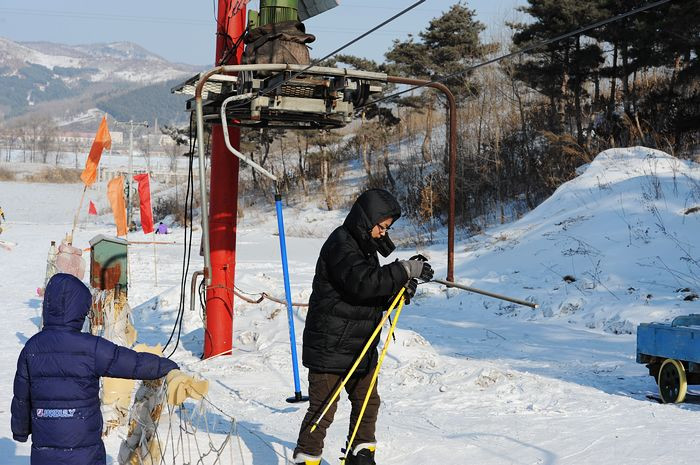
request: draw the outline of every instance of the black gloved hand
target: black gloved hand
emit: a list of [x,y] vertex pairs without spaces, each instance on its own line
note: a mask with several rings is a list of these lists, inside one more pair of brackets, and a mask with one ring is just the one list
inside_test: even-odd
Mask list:
[[405,290],[403,295],[405,300],[404,305],[410,305],[410,300],[414,297],[417,290],[418,283],[415,278],[410,280],[404,285]]
[[426,282],[431,281],[434,275],[434,272],[431,266],[428,262],[423,262],[423,267],[421,271],[421,273],[419,277],[420,279]]
[[424,281],[430,281],[433,277],[434,273],[429,263],[425,261],[415,260],[403,260],[398,262],[402,264],[406,272],[409,279],[415,278],[419,278]]
[[427,282],[433,279],[434,273],[431,266],[429,265],[428,260],[423,254],[417,254],[413,256],[408,260],[413,260],[423,262],[424,265],[419,276],[418,277],[422,280]]

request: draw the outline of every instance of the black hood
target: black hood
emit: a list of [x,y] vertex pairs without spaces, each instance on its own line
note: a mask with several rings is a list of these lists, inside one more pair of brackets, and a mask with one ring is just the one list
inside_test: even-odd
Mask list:
[[344,226],[347,228],[363,250],[368,253],[373,253],[377,251],[377,245],[371,237],[370,230],[383,219],[391,217],[395,223],[401,216],[401,210],[398,202],[391,193],[382,189],[370,189],[359,196],[353,205],[344,222]]
[[71,274],[58,273],[49,280],[44,296],[43,307],[43,321],[45,327],[60,327],[81,330],[85,319],[90,309],[92,302],[91,294],[88,288],[77,278]]

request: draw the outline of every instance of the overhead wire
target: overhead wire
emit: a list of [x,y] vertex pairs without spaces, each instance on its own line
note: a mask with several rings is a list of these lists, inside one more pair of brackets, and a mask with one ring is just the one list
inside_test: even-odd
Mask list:
[[61,11],[42,9],[12,8],[0,8],[0,12],[9,15],[19,15],[49,17],[56,17],[78,19],[83,19],[109,21],[143,22],[157,24],[176,24],[202,26],[210,25],[210,21],[172,17],[139,16],[101,13],[90,13],[74,11]]
[[465,68],[464,69],[430,81],[404,89],[356,107],[354,111],[385,101],[393,99],[398,96],[427,86],[434,83],[441,83],[453,78],[460,76],[482,67],[529,52],[576,35],[586,32],[639,13],[662,5],[672,0],[659,0],[647,5],[629,11],[591,24],[572,31],[514,51]]

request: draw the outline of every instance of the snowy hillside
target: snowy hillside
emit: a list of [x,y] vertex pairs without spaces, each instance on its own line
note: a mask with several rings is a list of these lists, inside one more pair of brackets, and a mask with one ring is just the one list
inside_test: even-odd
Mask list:
[[[700,165],[677,160],[661,152],[639,147],[602,152],[577,178],[561,186],[552,197],[517,222],[498,227],[456,245],[455,276],[460,283],[540,303],[537,311],[433,284],[420,285],[418,296],[404,310],[378,383],[382,402],[379,419],[377,461],[380,465],[471,464],[490,465],[513,464],[689,464],[697,462],[700,396],[692,394],[684,405],[662,405],[646,398],[657,390],[645,367],[635,363],[635,326],[641,321],[665,321],[679,314],[700,313],[700,301],[692,298],[700,290],[699,237]],[[288,463],[306,406],[284,402],[293,392],[286,314],[282,307],[269,301],[256,305],[236,300],[233,356],[199,361],[204,337],[199,311],[190,312],[188,298],[181,341],[173,358],[186,370],[211,380],[210,403],[205,403],[214,446],[221,444],[234,416],[239,435],[224,463],[267,465]],[[18,244],[12,251],[0,250],[5,323],[0,334],[0,383],[7,394],[1,402],[0,451],[9,465],[28,464],[29,446],[12,442],[9,427],[10,394],[17,356],[24,342],[36,331],[41,302],[34,293],[42,279],[49,240],[60,240],[69,228],[82,190],[80,185],[49,185],[0,182],[0,201],[9,222],[1,238]],[[153,272],[153,247],[132,245],[130,300],[141,342],[164,343],[173,328],[179,297],[183,231],[177,229],[167,238],[179,244],[157,246],[158,287]],[[275,219],[272,211],[247,209],[238,226],[236,286],[245,293],[284,296]],[[345,212],[319,210],[312,199],[306,205],[285,209],[293,301],[308,300],[316,258],[326,235],[343,220]],[[328,434],[323,463],[337,465],[347,429],[349,410],[344,398]],[[76,242],[83,248],[94,234],[114,232],[107,216],[81,225]],[[439,278],[446,275],[446,247],[443,242],[417,251],[429,256]],[[116,458],[120,436],[107,437],[108,464]],[[295,309],[296,338],[300,344],[305,310]],[[389,258],[407,258],[417,250],[400,249]],[[404,235],[411,230],[401,219],[392,230]],[[190,271],[201,268],[201,258],[193,252]],[[302,391],[306,392],[306,370],[302,368]],[[178,418],[165,416],[163,435],[169,422]],[[145,240],[141,233],[130,235],[131,240]],[[192,416],[197,405],[188,404]]]
[[[140,117],[141,106],[164,106],[170,97],[170,88],[176,80],[180,81],[196,73],[200,68],[190,65],[171,63],[133,43],[123,42],[74,46],[44,42],[19,43],[0,37],[0,84],[4,90],[0,97],[0,118],[13,118],[34,110],[42,116],[55,116],[69,120],[74,114],[96,106],[105,106],[120,96],[151,86],[145,93],[129,101],[134,118]],[[178,100],[178,112],[182,112],[182,102]]]
[[173,64],[135,44],[127,42],[77,45],[73,46],[43,42],[32,42],[18,43],[0,37],[0,68],[4,68],[4,73],[15,73],[25,66],[34,64],[56,71],[59,77],[68,84],[74,81],[73,76],[60,75],[55,68],[72,68],[74,73],[79,73],[81,69],[87,69],[91,75],[87,78],[91,81],[127,81],[141,83],[151,83],[167,80],[195,73],[195,67],[189,65]]
[[700,243],[698,239],[700,212],[692,208],[700,206],[700,167],[692,162],[682,161],[655,150],[640,147],[632,149],[613,149],[602,153],[575,179],[563,185],[546,201],[516,223],[493,229],[462,245],[461,252],[456,258],[456,274],[463,283],[494,290],[507,289],[529,297],[540,304],[540,311],[535,313],[496,302],[483,300],[485,306],[505,315],[531,319],[552,319],[616,333],[634,333],[636,325],[643,321],[666,319],[697,309],[697,294],[700,289]]

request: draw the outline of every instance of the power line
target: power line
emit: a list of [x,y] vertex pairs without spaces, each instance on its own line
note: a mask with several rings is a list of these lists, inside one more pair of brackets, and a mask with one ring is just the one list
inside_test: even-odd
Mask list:
[[394,93],[357,107],[356,110],[387,100],[392,99],[398,96],[426,86],[432,83],[440,83],[482,67],[491,64],[522,54],[588,31],[653,8],[669,2],[672,0],[660,0],[655,2],[621,14],[580,28],[571,32],[566,33],[544,41],[477,64],[466,68],[462,70],[439,78],[423,84],[414,86]]
[[79,19],[120,21],[172,24],[180,24],[210,26],[210,21],[204,20],[188,19],[184,18],[136,16],[111,14],[103,14],[68,11],[44,10],[23,9],[15,8],[0,8],[0,13],[16,15],[59,17]]

